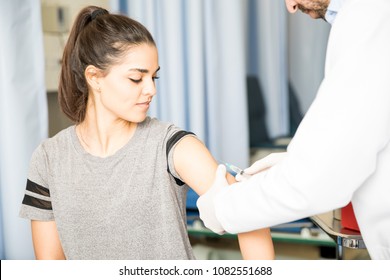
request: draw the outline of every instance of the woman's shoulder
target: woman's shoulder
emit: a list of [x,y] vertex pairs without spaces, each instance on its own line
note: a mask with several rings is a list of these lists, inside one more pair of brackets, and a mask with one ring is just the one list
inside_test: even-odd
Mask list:
[[144,126],[148,126],[149,128],[150,133],[147,135],[150,137],[157,138],[166,142],[173,138],[174,139],[180,139],[185,136],[191,134],[191,135],[195,135],[195,134],[180,127],[170,122],[162,121],[161,121],[156,118],[152,118],[148,117],[144,122]]
[[40,145],[36,148],[36,151],[45,151],[46,153],[54,150],[57,151],[62,148],[65,148],[70,142],[72,138],[72,131],[74,131],[75,127],[76,126],[72,125],[60,131],[56,134],[53,136],[42,141]]
[[142,126],[145,127],[146,127],[152,130],[163,131],[167,131],[170,127],[174,126],[174,124],[169,122],[162,121],[154,117],[148,117],[143,121]]

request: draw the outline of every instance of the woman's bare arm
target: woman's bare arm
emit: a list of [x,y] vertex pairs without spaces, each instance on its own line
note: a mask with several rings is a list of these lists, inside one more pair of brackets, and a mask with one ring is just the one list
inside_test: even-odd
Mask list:
[[[173,156],[175,168],[182,179],[185,182],[199,195],[204,194],[211,186],[215,178],[215,174],[218,164],[201,141],[193,137],[185,137],[176,145]],[[262,229],[254,231],[238,234],[239,244],[243,259],[274,259],[274,249],[269,229]],[[227,173],[227,181],[231,184],[235,182],[234,177]]]
[[55,221],[39,221],[33,220],[31,223],[33,243],[35,254],[36,259],[41,260],[64,260],[65,256],[60,242],[58,233]]

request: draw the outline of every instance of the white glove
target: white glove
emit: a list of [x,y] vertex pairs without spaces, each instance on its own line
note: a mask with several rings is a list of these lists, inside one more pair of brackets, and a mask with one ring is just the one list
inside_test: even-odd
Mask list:
[[[287,154],[287,152],[281,152],[279,153],[273,153],[259,160],[254,163],[249,167],[244,170],[245,173],[249,175],[253,175],[265,170],[271,167],[276,164],[284,158]],[[240,182],[243,181],[247,180],[247,178],[244,178],[242,175],[238,174],[235,177],[236,180]]]
[[197,201],[197,206],[199,210],[200,219],[202,220],[205,226],[214,232],[221,235],[226,232],[225,231],[222,226],[219,222],[216,216],[215,212],[214,197],[225,187],[229,185],[226,179],[226,167],[223,165],[219,165],[216,172],[216,176],[213,184],[209,190],[204,194],[199,197]]

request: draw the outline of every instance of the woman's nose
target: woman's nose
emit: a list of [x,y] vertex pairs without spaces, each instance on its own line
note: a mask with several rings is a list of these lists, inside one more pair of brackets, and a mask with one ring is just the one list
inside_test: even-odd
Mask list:
[[288,12],[293,13],[295,13],[298,9],[298,3],[294,0],[285,0],[286,5]]
[[154,96],[156,93],[157,92],[156,87],[154,80],[151,80],[151,81],[147,83],[143,89],[142,94],[147,95]]

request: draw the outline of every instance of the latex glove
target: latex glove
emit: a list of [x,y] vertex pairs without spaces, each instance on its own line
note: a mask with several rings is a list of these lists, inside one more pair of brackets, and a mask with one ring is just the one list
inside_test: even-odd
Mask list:
[[200,218],[203,222],[205,226],[214,232],[221,235],[226,232],[225,231],[222,226],[219,222],[216,216],[215,212],[214,197],[225,187],[229,185],[226,179],[226,167],[223,165],[219,165],[216,171],[216,176],[214,182],[209,190],[204,194],[199,197],[197,201],[197,205],[199,212]]
[[[254,163],[249,167],[244,170],[245,173],[249,175],[253,175],[268,169],[269,168],[281,161],[287,154],[287,152],[283,152],[279,153],[273,153],[259,160]],[[242,175],[238,174],[235,177],[236,180],[240,182],[243,181],[247,180],[247,178],[244,178]]]

